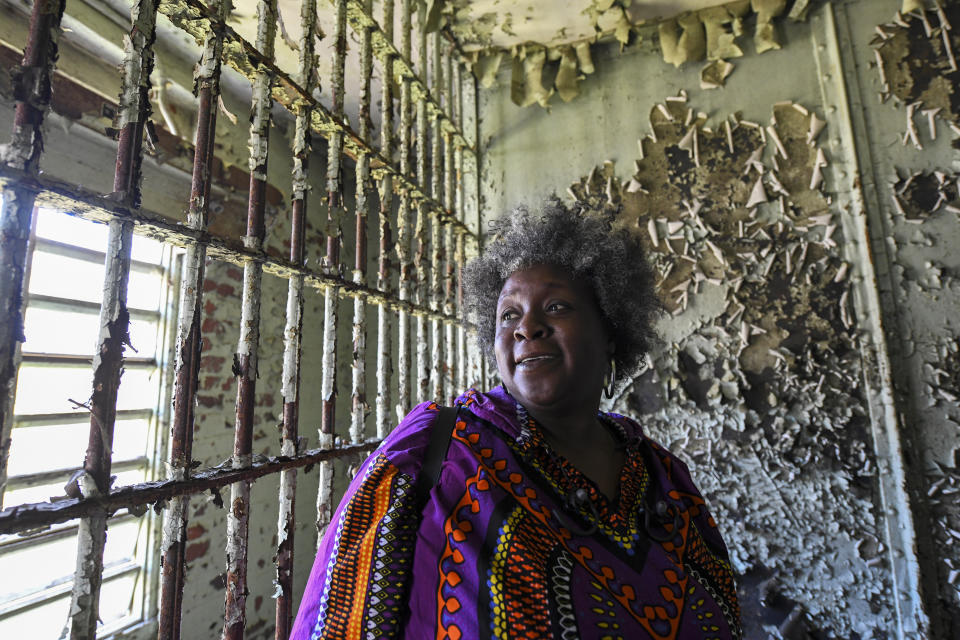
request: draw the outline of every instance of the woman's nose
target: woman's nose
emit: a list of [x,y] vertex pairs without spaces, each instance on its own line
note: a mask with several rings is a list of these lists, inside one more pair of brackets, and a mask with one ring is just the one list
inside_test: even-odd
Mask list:
[[515,327],[514,333],[517,340],[529,340],[544,337],[548,332],[548,328],[539,314],[528,312],[523,315]]

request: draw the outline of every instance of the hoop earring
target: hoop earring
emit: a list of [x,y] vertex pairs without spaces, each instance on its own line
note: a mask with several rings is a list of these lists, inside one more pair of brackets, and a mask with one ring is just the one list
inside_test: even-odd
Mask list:
[[606,399],[611,399],[614,397],[616,380],[616,370],[615,359],[611,357],[611,364],[609,377],[605,376],[603,393]]

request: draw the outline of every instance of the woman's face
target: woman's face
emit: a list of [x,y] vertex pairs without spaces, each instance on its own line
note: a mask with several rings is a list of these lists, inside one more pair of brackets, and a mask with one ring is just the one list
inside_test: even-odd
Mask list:
[[527,408],[534,411],[581,410],[589,407],[595,410],[613,349],[592,292],[585,284],[572,278],[565,270],[549,265],[537,265],[513,273],[505,282],[498,299],[495,352],[499,373],[508,391]]

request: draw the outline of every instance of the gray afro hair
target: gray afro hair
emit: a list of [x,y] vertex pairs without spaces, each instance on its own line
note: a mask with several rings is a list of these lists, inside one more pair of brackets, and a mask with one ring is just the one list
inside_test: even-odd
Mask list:
[[655,291],[655,277],[638,234],[615,223],[612,214],[588,210],[577,204],[570,208],[554,196],[542,203],[535,209],[520,207],[492,223],[493,239],[486,245],[484,253],[467,264],[464,274],[464,297],[466,320],[477,327],[479,345],[484,354],[493,361],[497,302],[504,283],[513,272],[535,265],[546,264],[561,268],[590,287],[615,345],[615,359],[618,373],[628,376],[636,372],[641,362],[657,340],[654,324],[664,308]]

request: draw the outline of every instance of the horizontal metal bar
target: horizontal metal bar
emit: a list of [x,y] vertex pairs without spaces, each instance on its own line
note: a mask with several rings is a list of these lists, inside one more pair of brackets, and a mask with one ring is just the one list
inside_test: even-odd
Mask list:
[[202,243],[208,247],[208,256],[242,266],[248,259],[262,262],[264,271],[282,278],[288,278],[296,274],[303,276],[306,284],[320,290],[336,286],[342,295],[362,298],[369,304],[381,305],[395,311],[404,310],[415,316],[423,315],[443,322],[458,323],[459,319],[383,292],[377,289],[337,275],[295,264],[289,260],[273,257],[264,252],[247,249],[239,242],[233,246],[226,240],[203,231],[193,230],[159,215],[140,208],[129,207],[106,195],[44,176],[34,177],[5,165],[0,165],[0,188],[7,182],[17,182],[19,187],[31,189],[37,192],[36,200],[39,205],[70,209],[74,214],[87,219],[102,221],[113,219],[131,220],[144,234],[180,246],[186,246],[190,243]]
[[[311,128],[329,141],[336,134],[343,135],[343,151],[355,160],[361,154],[367,154],[370,158],[371,176],[380,181],[386,174],[394,177],[393,190],[398,193],[406,192],[414,202],[426,202],[429,209],[437,211],[449,223],[463,229],[472,236],[472,231],[459,221],[453,213],[445,210],[441,203],[431,198],[413,181],[407,176],[402,175],[397,167],[360,137],[351,127],[333,114],[297,83],[272,60],[265,56],[227,24],[216,24],[229,46],[224,47],[224,62],[252,82],[261,67],[265,67],[274,78],[271,96],[277,103],[296,115],[301,104],[309,104],[311,111]],[[159,9],[175,26],[191,36],[202,46],[207,34],[218,21],[213,12],[201,0],[186,0],[180,1],[166,0],[160,3]]]
[[[62,596],[69,594],[72,588],[74,577],[72,573],[58,580],[44,589],[27,594],[17,599],[5,602],[0,607],[0,620],[9,616],[20,613],[26,609],[31,609]],[[139,571],[143,568],[139,562],[125,561],[125,562],[112,565],[105,565],[103,571],[102,578],[104,582],[131,573]]]
[[380,440],[372,440],[358,444],[328,449],[314,449],[293,457],[271,457],[245,468],[215,467],[196,472],[189,479],[156,481],[121,488],[99,497],[62,500],[54,503],[35,503],[16,506],[0,511],[0,534],[7,534],[49,525],[91,514],[106,513],[111,514],[120,509],[153,505],[180,495],[192,495],[217,490],[236,482],[248,481],[289,469],[313,465],[328,460],[368,453],[379,445]]
[[[35,248],[41,252],[54,254],[97,264],[103,264],[105,260],[105,252],[44,238],[38,237],[35,240]],[[158,264],[135,260],[131,260],[131,271],[135,272],[163,274],[164,266]]]
[[[38,294],[27,294],[27,301],[28,307],[67,311],[99,315],[100,303]],[[151,310],[128,308],[131,319],[159,320],[161,316],[160,310]]]
[[392,64],[395,79],[398,85],[405,79],[409,79],[411,96],[414,103],[421,101],[425,102],[429,118],[439,118],[443,132],[449,132],[458,146],[475,154],[475,150],[466,139],[459,127],[453,122],[451,115],[444,112],[438,101],[430,93],[420,76],[415,72],[412,62],[399,51],[387,36],[374,17],[365,11],[362,0],[347,0],[347,19],[354,32],[361,33],[365,29],[371,29],[371,43],[374,55],[384,64]]
[[[75,467],[66,468],[36,473],[8,477],[8,489],[15,487],[29,487],[53,483],[59,480],[68,481],[74,472],[82,468],[82,464]],[[114,461],[112,465],[112,471],[124,471],[143,467],[150,461],[144,455],[136,458],[122,461]]]
[[[27,428],[35,426],[45,426],[59,424],[67,424],[79,422],[87,422],[90,416],[85,412],[64,413],[35,414],[24,414],[14,415],[13,422],[14,428]],[[148,419],[152,417],[153,413],[152,409],[132,409],[128,410],[116,410],[116,421],[141,418]]]
[[[55,354],[24,352],[22,356],[22,363],[43,366],[51,366],[71,368],[86,368],[91,366],[92,356],[68,354]],[[131,369],[156,368],[158,364],[155,358],[125,357],[122,362],[125,368]]]

